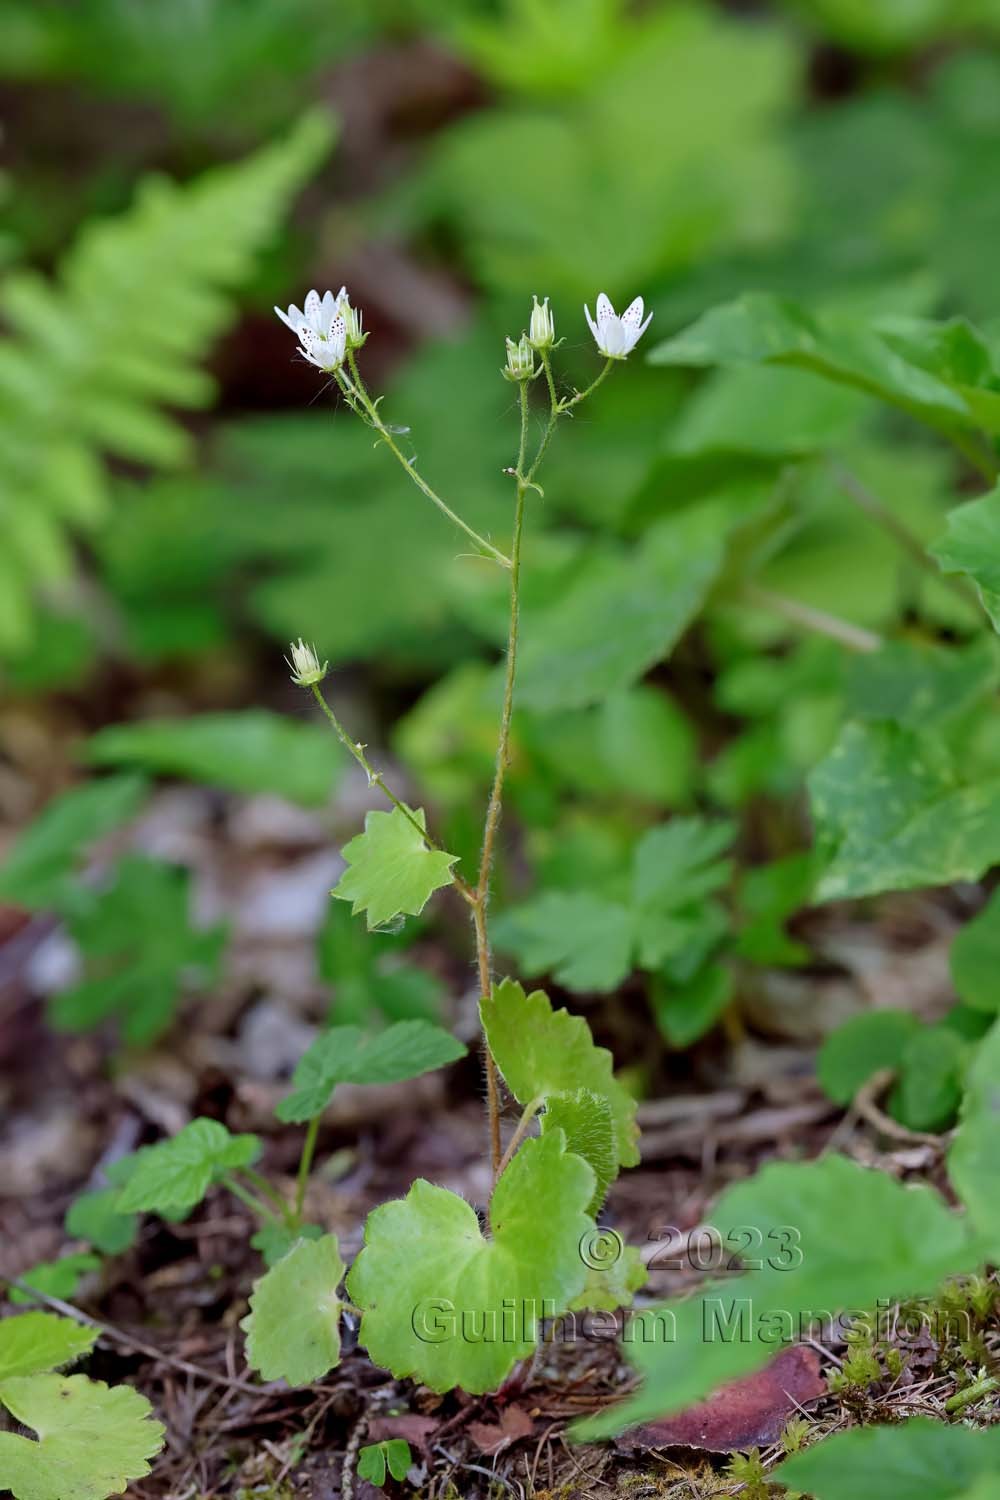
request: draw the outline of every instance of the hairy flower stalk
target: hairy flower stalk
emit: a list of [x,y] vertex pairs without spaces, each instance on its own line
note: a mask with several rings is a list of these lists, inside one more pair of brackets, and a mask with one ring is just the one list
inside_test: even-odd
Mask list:
[[[651,314],[643,321],[643,300],[637,297],[620,319],[603,292],[597,300],[597,322],[584,310],[606,364],[588,388],[560,399],[551,363],[551,351],[555,346],[555,323],[548,299],[533,298],[528,330],[516,340],[507,339],[503,377],[519,387],[520,433],[516,465],[508,471],[515,481],[513,536],[509,558],[480,536],[433,491],[395,441],[398,430],[385,425],[361,375],[354,353],[365,343],[360,311],[352,307],[344,288],[337,297],[310,292],[302,313],[294,306],[278,314],[298,337],[302,354],[321,368],[331,371],[350,408],[385,442],[417,487],[477,544],[478,549],[501,563],[510,573],[509,613],[503,695],[494,774],[486,811],[479,867],[474,886],[452,872],[452,883],[472,910],[481,998],[488,1000],[493,985],[488,920],[490,886],[508,764],[519,644],[522,540],[528,492],[539,489],[535,478],[559,419],[585,400],[606,378],[614,362],[626,358],[649,323]],[[419,833],[427,849],[441,850],[412,812],[387,786],[383,776],[370,765],[363,746],[350,739],[319,689],[328,667],[320,664],[314,649],[301,640],[292,644],[289,663],[294,681],[310,690],[342,743],[379,789]],[[502,1169],[499,1076],[489,1047],[484,1045],[491,1159],[495,1179]],[[549,399],[549,413],[535,452],[529,462],[529,386],[543,372]]]

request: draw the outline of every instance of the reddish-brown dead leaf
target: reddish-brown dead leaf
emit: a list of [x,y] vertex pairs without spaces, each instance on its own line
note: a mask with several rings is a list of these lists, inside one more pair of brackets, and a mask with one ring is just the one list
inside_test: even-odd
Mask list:
[[436,1418],[421,1416],[412,1412],[400,1415],[381,1417],[374,1420],[370,1423],[367,1441],[371,1444],[395,1438],[404,1439],[425,1453],[429,1451],[429,1441],[441,1425]]
[[765,1446],[777,1440],[791,1415],[827,1393],[817,1354],[806,1346],[795,1346],[783,1350],[767,1366],[751,1375],[724,1385],[704,1401],[674,1416],[633,1429],[618,1439],[618,1447],[627,1449],[682,1445],[718,1453]]
[[533,1432],[533,1423],[531,1418],[523,1408],[513,1405],[504,1409],[498,1424],[479,1422],[470,1422],[468,1429],[468,1433],[484,1455],[493,1456],[512,1443],[531,1436]]

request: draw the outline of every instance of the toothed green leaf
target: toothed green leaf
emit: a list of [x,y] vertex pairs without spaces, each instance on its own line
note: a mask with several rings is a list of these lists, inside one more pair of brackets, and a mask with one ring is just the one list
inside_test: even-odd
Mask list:
[[15,1376],[24,1376],[51,1371],[69,1364],[89,1353],[98,1337],[97,1330],[79,1324],[70,1319],[39,1311],[0,1320],[0,1382]]
[[141,1153],[118,1200],[119,1212],[133,1212],[189,1209],[201,1201],[212,1182],[225,1173],[251,1164],[259,1154],[260,1144],[257,1137],[249,1134],[232,1135],[222,1123],[199,1117],[187,1125],[174,1137]]
[[250,1311],[240,1325],[247,1335],[246,1346],[247,1362],[267,1380],[285,1379],[291,1386],[305,1386],[319,1379],[339,1362],[341,1341],[339,1324],[342,1303],[337,1291],[345,1270],[335,1235],[329,1234],[317,1239],[301,1239],[255,1284],[250,1300]]
[[162,1448],[164,1428],[152,1418],[150,1403],[129,1386],[110,1387],[82,1376],[46,1375],[9,1378],[0,1383],[0,1399],[17,1421],[37,1432],[37,1441],[12,1433],[0,1432],[0,1485],[11,1490],[16,1500],[106,1500],[106,1496],[123,1492],[128,1483],[150,1473],[149,1459]]
[[560,1130],[526,1141],[500,1178],[489,1206],[490,1239],[483,1235],[474,1209],[458,1195],[418,1178],[405,1198],[380,1205],[367,1217],[365,1243],[347,1278],[347,1293],[363,1314],[359,1338],[374,1362],[400,1378],[411,1376],[438,1392],[458,1386],[475,1395],[496,1388],[518,1360],[528,1355],[538,1342],[541,1319],[564,1312],[586,1283],[586,1266],[579,1251],[583,1237],[594,1232],[585,1208],[594,1195],[594,1175],[582,1158],[568,1152]]
[[320,1113],[328,1104],[336,1086],[341,1083],[369,1084],[394,1082],[416,1077],[452,1062],[465,1055],[467,1049],[449,1033],[429,1022],[414,1020],[397,1023],[381,1032],[367,1035],[355,1026],[336,1027],[322,1033],[304,1054],[293,1074],[293,1092],[278,1104],[276,1113],[283,1121],[301,1123]]
[[[418,831],[400,809],[394,807],[391,812],[371,811],[366,815],[364,832],[350,841],[342,851],[348,867],[332,894],[339,899],[351,902],[354,915],[365,910],[369,930],[379,928],[401,915],[420,915],[434,891],[451,883],[451,868],[456,862],[457,856],[428,848]],[[421,827],[425,827],[425,814],[421,808],[413,812]]]
[[570,1093],[554,1094],[547,1098],[545,1111],[541,1121],[542,1135],[553,1129],[561,1129],[565,1134],[568,1149],[586,1160],[595,1174],[596,1187],[594,1196],[586,1211],[595,1216],[603,1204],[609,1186],[618,1174],[618,1157],[616,1131],[610,1104],[607,1097],[583,1088]]

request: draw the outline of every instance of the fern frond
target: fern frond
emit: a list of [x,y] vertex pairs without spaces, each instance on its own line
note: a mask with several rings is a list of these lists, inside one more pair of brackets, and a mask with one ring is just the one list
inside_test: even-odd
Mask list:
[[163,470],[190,458],[190,439],[184,428],[161,407],[194,408],[211,403],[215,384],[197,365],[234,315],[232,293],[251,276],[258,251],[273,235],[297,191],[329,149],[333,130],[326,114],[309,113],[285,139],[236,164],[214,168],[188,185],[155,178],[142,183],[133,206],[121,217],[84,228],[63,262],[54,284],[33,272],[18,271],[0,284],[0,312],[14,336],[0,342],[0,628],[0,650],[21,650],[31,640],[36,589],[64,577],[72,568],[72,532],[99,525],[108,511],[107,454]]

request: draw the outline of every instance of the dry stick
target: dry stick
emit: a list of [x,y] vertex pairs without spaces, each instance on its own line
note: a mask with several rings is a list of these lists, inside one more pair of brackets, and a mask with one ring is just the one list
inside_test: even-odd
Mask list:
[[844,465],[835,462],[831,467],[837,486],[871,519],[881,526],[918,565],[927,570],[940,582],[949,587],[967,603],[979,610],[981,606],[978,594],[962,579],[957,576],[941,572],[918,537],[902,522],[860,478]]
[[742,595],[745,603],[775,613],[800,626],[831,639],[857,652],[872,653],[880,650],[884,643],[882,637],[857,625],[788,597],[749,583],[744,585]]
[[33,1300],[82,1325],[94,1328],[100,1336],[131,1349],[155,1361],[207,1382],[248,1393],[258,1397],[268,1393],[268,1385],[255,1385],[221,1375],[165,1353],[154,1345],[147,1344],[132,1335],[94,1318],[67,1302],[38,1290],[19,1277],[7,1277],[8,1282]]

